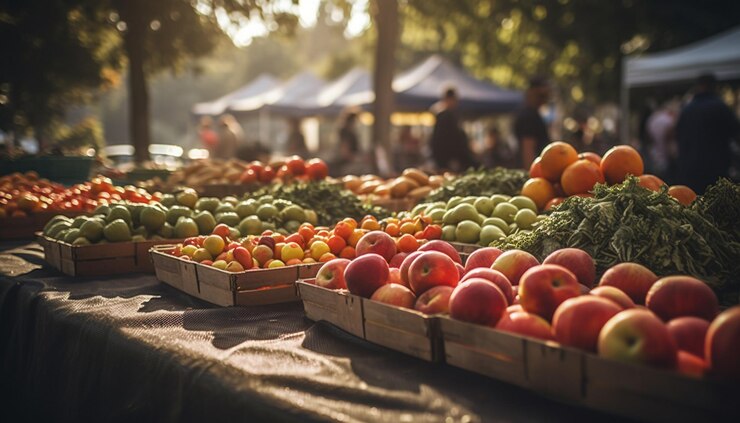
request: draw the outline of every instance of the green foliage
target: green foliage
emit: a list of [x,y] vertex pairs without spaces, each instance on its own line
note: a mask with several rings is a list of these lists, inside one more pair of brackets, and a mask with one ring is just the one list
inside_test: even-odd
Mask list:
[[95,118],[86,118],[77,124],[71,127],[64,125],[57,130],[54,139],[56,140],[55,145],[64,151],[75,152],[87,147],[92,147],[98,152],[104,144],[103,131],[99,120]]
[[523,185],[528,178],[528,173],[523,170],[498,167],[492,169],[473,169],[469,170],[464,174],[446,183],[441,187],[431,193],[424,200],[424,202],[446,201],[456,196],[462,197],[473,196],[490,196],[496,194],[503,194],[512,196],[520,193]]

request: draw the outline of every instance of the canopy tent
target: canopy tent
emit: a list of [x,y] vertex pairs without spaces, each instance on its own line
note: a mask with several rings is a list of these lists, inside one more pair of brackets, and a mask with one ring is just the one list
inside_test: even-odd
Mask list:
[[301,116],[313,114],[315,112],[317,96],[326,83],[323,79],[319,78],[310,72],[306,71],[295,76],[271,90],[260,95],[231,102],[228,110],[235,113],[264,112],[272,112],[282,114]]
[[[519,107],[523,100],[523,94],[518,91],[505,89],[488,82],[477,79],[462,69],[440,56],[433,55],[418,65],[398,75],[393,82],[393,89],[396,94],[396,105],[398,110],[409,112],[427,111],[433,104],[439,100],[445,88],[454,87],[457,91],[460,99],[459,108],[463,113],[499,113],[510,112]],[[369,86],[365,91],[343,97],[338,100],[341,106],[349,106],[353,105],[367,107],[371,106],[374,99],[374,93]]]
[[719,80],[727,81],[740,79],[740,26],[729,30],[706,39],[681,47],[662,52],[635,57],[627,57],[623,62],[621,104],[623,114],[621,133],[623,142],[627,142],[629,137],[629,103],[630,89],[636,88],[686,83],[693,80],[702,74],[711,73]]
[[217,99],[210,102],[204,102],[195,104],[192,109],[193,115],[219,115],[225,112],[232,102],[249,98],[259,96],[275,88],[279,84],[279,80],[268,74],[262,74],[247,84],[236,90]]
[[326,86],[317,96],[317,106],[322,112],[327,113],[337,112],[348,106],[352,106],[353,97],[360,93],[365,93],[372,90],[372,79],[369,72],[360,68],[354,68]]

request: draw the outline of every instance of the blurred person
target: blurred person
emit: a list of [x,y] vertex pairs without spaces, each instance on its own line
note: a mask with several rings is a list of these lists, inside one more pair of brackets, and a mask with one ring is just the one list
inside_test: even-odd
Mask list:
[[429,143],[432,159],[438,170],[450,170],[459,172],[476,165],[472,152],[469,145],[468,137],[460,125],[456,110],[458,105],[458,96],[455,88],[450,87],[446,89],[441,100],[433,106],[431,110],[435,115],[435,123]]
[[679,106],[676,101],[671,100],[666,102],[654,111],[647,120],[646,125],[647,139],[649,142],[645,147],[647,154],[646,166],[648,172],[664,179],[670,179],[670,171],[671,163],[675,158],[677,151],[675,136],[676,124],[678,116]]
[[514,119],[513,127],[513,131],[518,143],[521,161],[520,166],[528,169],[530,165],[550,141],[547,127],[539,111],[542,106],[549,100],[550,94],[550,89],[549,85],[545,79],[540,77],[535,77],[530,80],[528,89],[525,94],[525,100],[524,107],[517,112]]
[[225,114],[219,120],[218,131],[219,141],[214,155],[216,158],[227,159],[234,158],[239,147],[244,144],[244,133],[242,128],[238,121],[231,114]]
[[413,134],[411,126],[405,124],[400,131],[398,141],[395,146],[396,170],[400,172],[407,168],[419,166],[423,161],[423,156],[421,152],[421,139]]
[[740,123],[737,116],[721,99],[715,92],[716,84],[716,76],[709,74],[704,74],[697,79],[693,97],[681,112],[676,125],[676,138],[678,146],[677,174],[678,182],[688,186],[698,193],[703,193],[707,186],[717,181],[718,177],[729,176],[729,171],[732,161],[731,143],[740,136]]
[[516,163],[513,163],[514,155],[510,147],[501,137],[499,130],[495,125],[492,125],[486,129],[485,146],[482,154],[483,164],[486,168],[501,167],[511,168],[516,167]]
[[293,117],[288,119],[289,133],[286,144],[285,155],[291,156],[293,155],[297,155],[305,159],[309,157],[309,152],[305,142],[305,138],[301,130],[301,119]]
[[340,150],[344,149],[345,153],[353,155],[359,153],[359,142],[356,125],[358,114],[359,113],[352,111],[346,113],[343,119],[338,133]]
[[338,139],[337,150],[329,164],[330,171],[333,176],[341,176],[349,174],[361,174],[369,172],[372,168],[370,159],[361,154],[360,149],[356,126],[358,113],[354,111],[346,111],[341,120],[338,133]]
[[202,145],[209,153],[209,157],[214,157],[217,147],[219,140],[217,132],[213,129],[213,119],[209,116],[203,116],[200,121],[198,132],[198,135]]

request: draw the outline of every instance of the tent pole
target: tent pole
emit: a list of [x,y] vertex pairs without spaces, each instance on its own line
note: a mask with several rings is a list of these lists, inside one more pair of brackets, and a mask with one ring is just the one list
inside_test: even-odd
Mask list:
[[630,93],[626,81],[627,62],[629,59],[625,57],[622,63],[621,88],[620,99],[621,99],[620,128],[620,139],[622,144],[629,144],[630,139],[629,135],[630,125],[630,107],[629,102],[630,100],[629,95]]

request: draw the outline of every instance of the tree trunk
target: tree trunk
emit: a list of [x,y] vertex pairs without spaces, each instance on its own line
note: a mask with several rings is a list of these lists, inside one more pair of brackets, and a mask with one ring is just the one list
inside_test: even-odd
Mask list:
[[150,130],[149,125],[150,120],[148,91],[144,66],[144,40],[147,29],[147,23],[141,18],[143,14],[137,10],[141,2],[128,0],[119,2],[119,9],[121,18],[127,24],[127,29],[124,33],[124,46],[129,63],[128,86],[129,108],[129,135],[131,142],[135,149],[135,163],[140,164],[149,160]]
[[[398,0],[375,0],[372,5],[372,12],[377,30],[377,41],[375,54],[374,85],[375,96],[374,107],[374,121],[372,131],[372,140],[376,152],[380,146],[385,151],[386,157],[391,158],[390,143],[391,122],[390,118],[395,106],[392,84],[395,67],[395,55],[399,34]],[[376,159],[376,167],[381,167],[380,171],[384,171]]]

